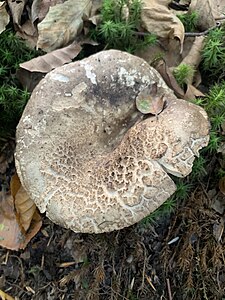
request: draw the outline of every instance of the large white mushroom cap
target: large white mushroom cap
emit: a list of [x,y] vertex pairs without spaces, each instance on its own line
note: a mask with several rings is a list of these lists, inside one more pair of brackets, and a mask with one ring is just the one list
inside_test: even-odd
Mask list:
[[[38,85],[33,92],[17,128],[16,168],[22,184],[41,212],[45,212],[52,221],[76,232],[101,233],[120,229],[134,224],[152,212],[174,193],[176,186],[167,173],[182,177],[188,175],[191,171],[194,158],[202,147],[207,146],[209,129],[207,115],[203,109],[195,105],[176,98],[173,93],[166,85],[158,73],[143,60],[127,53],[115,50],[101,52],[83,60],[60,67],[50,72]],[[153,97],[163,97],[165,101],[163,110],[159,115],[143,114],[136,109],[136,100],[144,91],[151,94],[151,87],[157,85],[157,94]]]

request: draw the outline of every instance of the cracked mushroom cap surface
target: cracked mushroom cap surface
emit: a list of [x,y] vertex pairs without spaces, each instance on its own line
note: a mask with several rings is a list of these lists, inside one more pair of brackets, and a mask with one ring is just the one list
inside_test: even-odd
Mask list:
[[[96,233],[107,232],[124,228],[141,220],[157,208],[175,192],[176,186],[168,174],[184,177],[191,172],[193,162],[200,149],[208,144],[209,136],[209,127],[207,115],[203,109],[198,106],[176,98],[173,93],[166,85],[159,74],[142,59],[127,53],[115,50],[109,50],[100,52],[85,59],[57,68],[46,75],[34,90],[17,127],[16,168],[22,184],[31,198],[43,214],[44,211],[52,221],[75,232]],[[157,93],[153,97],[163,97],[165,101],[163,110],[157,115],[148,114],[144,115],[136,108],[136,98],[144,93],[151,94],[151,87],[157,85]]]

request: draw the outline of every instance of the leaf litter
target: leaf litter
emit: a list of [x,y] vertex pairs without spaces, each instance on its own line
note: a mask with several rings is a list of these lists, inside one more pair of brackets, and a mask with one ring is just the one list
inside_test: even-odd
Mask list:
[[[12,155],[7,155],[4,146],[0,158],[0,179],[2,184],[0,218],[0,243],[3,247],[20,251],[14,252],[0,248],[0,296],[4,299],[13,299],[6,291],[18,299],[112,299],[166,299],[202,299],[202,294],[209,299],[222,299],[225,293],[224,222],[225,199],[224,194],[224,176],[220,179],[212,197],[207,189],[211,178],[204,182],[183,201],[172,215],[159,218],[144,227],[141,223],[120,231],[107,234],[96,235],[76,234],[51,223],[45,216],[41,216],[20,184],[15,174],[12,180],[10,189],[5,189],[2,179],[12,163]],[[145,34],[154,33],[159,35],[158,43],[136,53],[144,58],[158,70],[170,88],[174,90],[177,97],[190,100],[204,95],[199,88],[201,81],[199,66],[205,34],[200,33],[215,26],[217,21],[224,18],[225,1],[190,1],[173,2],[166,0],[144,0],[143,4],[141,29]],[[17,33],[33,48],[41,48],[46,54],[21,64],[17,76],[30,92],[45,74],[56,67],[70,62],[81,52],[83,44],[78,42],[79,37],[89,32],[89,27],[99,22],[99,9],[103,1],[77,1],[75,5],[72,0],[65,1],[61,0],[50,1],[46,0],[22,1],[7,1],[8,9],[5,2],[0,2],[0,32],[4,31],[11,15]],[[196,10],[199,14],[199,32],[191,34],[186,32],[177,15],[180,9],[186,14]],[[185,87],[180,87],[173,75],[173,69],[182,63],[186,63],[194,68],[196,74]],[[163,108],[164,99],[158,99],[152,106],[152,99],[148,99],[144,109],[146,113],[159,114]],[[29,17],[21,22],[23,13]],[[95,45],[89,39],[88,45]]]

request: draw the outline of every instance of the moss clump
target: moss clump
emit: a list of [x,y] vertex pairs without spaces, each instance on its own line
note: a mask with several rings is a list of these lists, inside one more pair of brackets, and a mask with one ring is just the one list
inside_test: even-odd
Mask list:
[[0,137],[5,137],[13,135],[15,131],[16,126],[19,120],[23,110],[26,103],[29,98],[29,93],[23,90],[18,81],[16,77],[16,71],[18,68],[20,63],[29,60],[37,55],[38,52],[33,50],[29,49],[22,40],[15,36],[16,35],[9,30],[5,30],[0,36],[0,46],[1,44],[0,53]]
[[187,84],[192,81],[195,71],[192,66],[188,65],[189,64],[182,63],[173,70],[173,74],[178,83],[181,87],[182,88],[184,88],[186,84]]
[[141,17],[141,11],[142,5],[140,0],[104,0],[102,5],[101,14],[101,22],[91,33],[92,38],[96,39],[100,43],[105,45],[107,49],[112,48],[122,50],[132,53],[136,50],[156,43],[156,36],[152,34],[141,36],[138,32],[140,27]]
[[179,14],[176,16],[180,19],[184,26],[186,32],[192,32],[197,31],[197,25],[199,16],[197,12],[195,11],[194,11],[190,13],[189,12],[184,14]]
[[206,78],[210,78],[210,82],[211,81],[213,80],[218,81],[218,76],[220,80],[224,78],[225,60],[225,38],[224,40],[225,33],[225,29],[223,25],[221,28],[217,28],[213,30],[210,31],[205,41],[204,47],[202,51],[202,65],[203,73],[207,74],[206,75]]

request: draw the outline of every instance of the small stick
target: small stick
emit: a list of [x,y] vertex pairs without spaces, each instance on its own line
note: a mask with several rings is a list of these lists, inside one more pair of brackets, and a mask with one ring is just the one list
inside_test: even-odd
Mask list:
[[172,300],[172,296],[170,284],[169,278],[166,279],[166,280],[168,292],[169,300]]
[[208,31],[210,31],[221,26],[221,23],[219,22],[214,26],[213,26],[206,30],[202,32],[194,32],[196,33],[192,32],[187,32],[185,33],[185,37],[192,37],[206,35],[210,32]]

